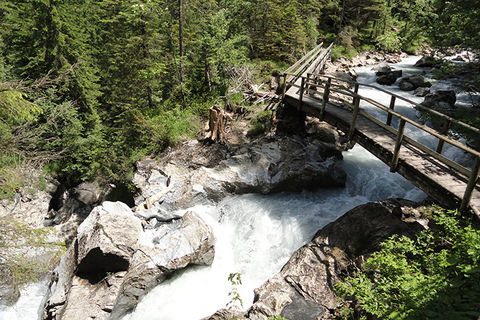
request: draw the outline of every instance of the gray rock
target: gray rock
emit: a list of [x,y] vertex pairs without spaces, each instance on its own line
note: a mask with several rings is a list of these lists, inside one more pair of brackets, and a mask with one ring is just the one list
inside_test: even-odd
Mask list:
[[424,77],[420,75],[413,75],[415,76],[410,76],[402,78],[399,84],[400,89],[406,91],[414,90],[418,88],[423,87],[428,88],[426,87],[431,87],[432,85],[430,82],[426,81]]
[[200,265],[209,265],[213,262],[214,254],[214,239],[211,230],[204,222],[191,212],[189,212],[184,215],[179,224],[169,225],[162,225],[160,229],[156,231],[156,241],[154,240],[154,248],[141,247],[141,249],[136,251],[132,261],[131,267],[127,273],[121,287],[119,296],[116,300],[112,313],[112,319],[118,319],[126,313],[134,308],[142,297],[174,271],[182,269],[191,264]]
[[109,184],[105,185],[102,189],[96,182],[85,182],[78,185],[77,187],[73,188],[73,194],[76,199],[83,203],[87,205],[93,205],[101,203],[104,198],[112,189],[115,185]]
[[[146,236],[141,227],[141,222],[125,204],[118,202],[105,202],[102,206],[95,208],[90,215],[81,225],[75,242],[63,257],[52,278],[49,295],[44,307],[42,319],[49,320],[118,319],[137,304],[139,300],[155,286],[177,270],[183,269],[190,265],[207,265],[212,263],[214,256],[214,240],[211,230],[202,220],[192,213],[186,213],[180,220],[163,224],[158,229],[145,231],[151,234]],[[154,241],[147,241],[151,237]]]
[[148,221],[151,219],[155,219],[158,221],[163,222],[167,222],[172,220],[181,218],[183,215],[183,213],[179,211],[169,210],[168,211],[160,207],[161,206],[156,205],[149,209],[144,209],[135,211],[136,216],[145,220]]
[[77,245],[77,274],[93,274],[101,272],[113,272],[124,271],[128,269],[131,256],[136,249],[138,240],[142,232],[141,220],[134,216],[128,206],[121,202],[106,202],[101,206],[97,207],[92,211],[88,217],[78,228]]
[[397,71],[381,72],[377,72],[377,76],[376,82],[382,85],[393,85],[396,81],[398,78],[402,76],[402,70],[395,70]]
[[422,87],[415,89],[414,95],[420,97],[424,97],[428,94],[430,93],[430,89],[428,88]]
[[439,65],[440,64],[439,60],[432,56],[425,56],[423,57],[415,63],[415,66],[418,67],[434,67]]
[[[289,190],[294,191],[324,187],[344,187],[346,176],[341,164],[338,160],[342,158],[339,133],[335,130],[311,121],[308,125],[309,138],[285,137],[263,138],[248,146],[235,150],[230,156],[212,167],[201,167],[193,169],[187,164],[177,164],[171,160],[163,165],[161,171],[172,178],[173,188],[167,193],[153,207],[163,209],[168,213],[160,213],[156,209],[138,212],[147,219],[154,217],[161,221],[176,219],[170,214],[179,208],[184,208],[208,201],[219,201],[230,194],[241,194],[254,192],[267,193]],[[140,194],[136,202],[157,190],[157,185],[151,185],[147,182],[149,178],[148,174],[141,173],[142,177],[136,180],[141,182],[137,186]]]
[[439,102],[445,102],[453,106],[456,102],[456,95],[455,91],[451,90],[437,90],[426,95],[425,98],[424,102],[421,104],[428,107],[432,107]]
[[399,88],[403,91],[410,91],[415,89],[415,86],[411,83],[402,79],[399,83]]
[[392,68],[386,63],[384,62],[373,68],[371,69],[374,71],[376,71],[376,76],[382,76],[387,74],[391,72],[392,72]]

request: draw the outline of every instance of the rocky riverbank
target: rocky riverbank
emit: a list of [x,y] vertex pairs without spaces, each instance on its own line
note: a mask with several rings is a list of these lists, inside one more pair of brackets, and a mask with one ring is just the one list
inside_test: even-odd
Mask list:
[[395,234],[411,236],[428,226],[428,220],[422,215],[418,204],[410,201],[398,199],[392,199],[383,201],[366,204],[353,209],[334,222],[319,230],[312,240],[294,253],[282,270],[255,291],[255,300],[253,306],[245,313],[224,309],[205,319],[212,320],[226,320],[234,318],[256,320],[266,320],[272,317],[280,315],[288,319],[303,320],[320,319],[331,319],[339,315],[343,302],[335,293],[334,287],[336,282],[358,270],[369,255],[379,249],[379,243]]
[[[69,189],[52,180],[51,187],[30,199],[21,194],[22,209],[13,212],[23,219],[25,207],[31,207],[32,219],[38,227],[46,227],[55,232],[54,241],[65,242],[70,247],[51,276],[49,292],[42,313],[42,319],[79,319],[85,315],[98,319],[117,318],[131,310],[153,287],[176,272],[191,265],[211,263],[215,253],[213,236],[206,223],[186,209],[197,204],[214,204],[228,196],[249,193],[268,194],[285,191],[297,192],[304,189],[329,188],[342,188],[347,178],[342,165],[343,135],[333,127],[314,119],[307,118],[301,135],[268,134],[259,138],[245,138],[245,131],[231,129],[230,144],[212,144],[202,141],[189,141],[159,156],[160,160],[150,159],[139,161],[133,181],[137,190],[132,208],[117,202],[108,202],[109,184],[84,183]],[[365,56],[364,60],[350,63],[376,63],[380,56]],[[9,303],[13,303],[18,296],[18,289],[9,292]],[[3,216],[11,216],[10,203],[5,202]],[[343,62],[337,62],[335,72],[341,72]]]

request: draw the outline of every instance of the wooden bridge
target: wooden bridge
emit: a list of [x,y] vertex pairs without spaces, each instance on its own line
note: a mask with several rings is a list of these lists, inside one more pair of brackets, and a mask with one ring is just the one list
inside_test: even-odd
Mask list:
[[[320,74],[330,56],[331,44],[327,49],[319,45],[279,76],[283,79],[282,101],[286,104],[329,123],[346,133],[352,147],[355,141],[389,166],[392,172],[397,172],[444,206],[463,210],[472,209],[476,215],[480,217],[480,188],[478,181],[480,166],[480,153],[461,142],[448,137],[449,130],[470,131],[475,137],[480,137],[480,130],[448,116],[378,87],[372,85],[340,79]],[[411,119],[394,110],[399,100],[419,110],[441,124],[439,130],[432,129],[416,119]],[[474,167],[466,167],[442,154],[446,143],[465,153],[472,161]],[[367,88],[387,94],[390,98],[389,106],[359,94],[359,88]],[[407,133],[412,129],[439,139],[433,148]],[[381,111],[382,116],[375,116],[366,110]]]

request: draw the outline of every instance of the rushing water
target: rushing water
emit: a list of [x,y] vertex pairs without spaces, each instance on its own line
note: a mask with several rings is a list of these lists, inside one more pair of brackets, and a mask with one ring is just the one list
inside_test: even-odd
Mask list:
[[[324,189],[313,192],[287,193],[266,196],[253,194],[232,197],[225,199],[216,206],[197,206],[191,209],[210,225],[214,233],[216,241],[216,254],[212,266],[189,268],[155,288],[145,297],[132,314],[126,316],[123,320],[196,320],[209,315],[226,305],[230,300],[229,293],[233,290],[228,278],[230,273],[241,273],[242,285],[237,288],[243,302],[243,309],[248,308],[253,301],[253,290],[277,272],[287,261],[293,252],[311,239],[316,231],[354,207],[363,203],[395,197],[417,200],[423,199],[425,194],[397,174],[390,173],[389,168],[357,144],[352,150],[344,152],[344,167],[348,176],[346,189]],[[14,307],[0,312],[0,319],[35,319],[36,309],[23,305],[24,297]],[[404,70],[404,75],[423,72],[419,69],[412,66],[419,57],[409,57],[394,67]],[[372,83],[376,80],[370,67],[358,68],[359,82]],[[380,92],[362,88],[360,93],[384,102],[388,105],[390,97]],[[416,110],[399,102],[396,110],[411,118],[418,117]],[[436,139],[425,136],[408,127],[407,134],[419,138],[426,144],[435,145]],[[414,97],[391,86],[386,88],[420,103],[421,99]],[[447,146],[447,154],[455,159],[463,156]],[[365,105],[363,107],[380,117],[387,116]],[[434,86],[441,87],[443,83],[435,83]]]
[[[310,240],[317,230],[354,207],[367,202],[395,197],[400,197],[413,200],[422,200],[425,194],[399,175],[390,173],[389,168],[357,144],[352,150],[344,153],[344,167],[348,176],[347,187],[343,189],[320,190],[313,192],[287,193],[265,196],[253,194],[232,197],[224,200],[216,207],[199,206],[192,209],[213,227],[216,238],[216,257],[211,267],[198,267],[185,271],[159,286],[146,296],[133,313],[124,318],[130,320],[178,319],[185,320],[196,320],[209,315],[226,305],[230,301],[229,292],[233,289],[227,279],[230,273],[241,273],[242,284],[238,289],[245,309],[253,303],[253,290],[279,271],[296,249]],[[357,69],[360,82],[373,83],[375,79],[370,67]],[[418,58],[413,57],[403,61],[396,67],[404,69],[408,73],[421,72],[411,66]],[[382,100],[390,98],[371,90],[362,90],[361,94]],[[413,118],[417,116],[415,109],[400,105],[397,110]],[[399,92],[398,93],[410,97],[409,93]]]
[[23,320],[38,319],[39,309],[44,297],[47,287],[46,282],[40,282],[27,285],[21,291],[21,295],[19,299],[13,307],[5,308],[0,307],[0,320]]

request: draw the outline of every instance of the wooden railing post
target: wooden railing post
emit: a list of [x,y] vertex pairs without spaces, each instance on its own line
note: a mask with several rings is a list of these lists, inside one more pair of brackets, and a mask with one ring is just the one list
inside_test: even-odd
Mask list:
[[[392,95],[389,108],[393,111],[395,107],[396,97]],[[392,114],[388,112],[386,124],[390,126],[391,126],[392,118]]]
[[[449,120],[445,122],[445,126],[440,133],[443,135],[448,135],[448,131],[449,131],[451,124],[451,120],[450,122]],[[440,154],[443,152],[444,142],[444,140],[440,139],[439,140],[437,147],[436,152]]]
[[329,93],[332,79],[330,78],[328,78],[327,82],[324,88],[324,92],[322,105],[320,115],[320,120],[323,121],[325,117],[326,106],[329,100]]
[[[348,135],[348,141],[351,141],[353,138],[356,128],[356,122],[358,117],[360,100],[359,96],[356,94],[354,97],[354,106],[351,124],[350,129]],[[356,91],[358,91],[358,83],[356,86]]]
[[359,84],[357,83],[355,83],[354,89],[354,93],[353,104],[355,105],[358,103],[355,101],[359,100],[358,93],[359,88]]
[[465,191],[464,196],[461,203],[460,210],[465,212],[468,208],[472,195],[474,189],[475,189],[477,182],[480,170],[480,157],[477,157],[476,160],[474,167],[472,170],[469,180],[468,184]]
[[285,97],[287,85],[287,74],[284,73],[283,76],[283,80],[282,97],[281,99],[283,102]]
[[404,134],[404,130],[406,122],[404,119],[401,119],[399,126],[397,135],[397,139],[393,155],[392,160],[390,171],[395,173],[398,165],[400,150],[403,140]]
[[305,77],[302,76],[301,79],[301,84],[299,98],[300,102],[300,106],[304,105],[303,104],[303,98],[305,87]]

